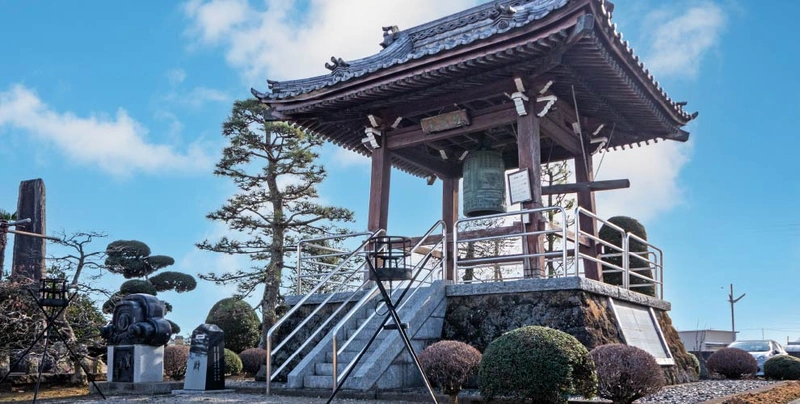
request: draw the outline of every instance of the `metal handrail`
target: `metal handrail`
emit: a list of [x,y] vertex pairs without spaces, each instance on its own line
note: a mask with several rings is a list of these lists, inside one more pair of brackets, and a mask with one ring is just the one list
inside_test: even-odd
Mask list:
[[[302,275],[302,265],[309,260],[318,259],[327,257],[338,256],[347,256],[350,260],[347,251],[340,250],[322,245],[313,244],[311,243],[328,240],[340,239],[363,236],[367,236],[371,237],[375,235],[370,232],[362,232],[358,233],[331,235],[301,240],[297,246],[297,256],[296,275],[297,279],[296,290],[297,295],[301,294],[302,280],[305,276]],[[304,244],[307,245],[311,244],[314,248],[327,251],[340,252],[343,254],[332,254],[310,255],[303,256],[303,248]]]
[[[273,374],[271,370],[271,356],[284,346],[286,342],[322,308],[333,296],[333,292],[309,315],[276,347],[273,353],[271,343],[272,337],[277,330],[298,310],[302,307],[304,303],[334,276],[350,260],[357,256],[360,251],[364,250],[369,243],[369,238],[375,237],[385,232],[382,228],[372,233],[367,233],[370,237],[348,255],[339,265],[336,269],[332,271],[288,311],[267,331],[266,340],[266,394],[270,395],[270,385],[271,381],[291,360],[287,359],[277,372]],[[317,239],[311,239],[317,241],[333,238],[334,237],[322,237]],[[298,247],[298,262],[301,254],[299,242]],[[299,349],[289,358],[293,358],[302,349]],[[354,270],[348,277],[357,272],[359,270]],[[309,337],[304,346],[312,339]],[[340,308],[345,306],[343,303]],[[365,235],[360,233],[357,235]]]
[[[635,272],[633,274],[651,281],[652,281],[653,286],[658,285],[659,290],[658,297],[663,299],[663,250],[644,239],[632,233],[627,233],[628,247],[630,244],[630,238],[644,245],[648,248],[647,254],[650,255],[652,252],[648,249],[652,249],[656,250],[657,254],[653,253],[653,255],[658,259],[654,262],[637,255],[637,258],[650,264],[653,265],[653,274],[652,278],[647,278]],[[632,252],[628,251],[628,254],[637,254],[637,252]]]
[[[351,321],[352,317],[362,309],[366,305],[369,300],[362,298],[334,327],[332,333],[332,366],[333,388],[335,391],[339,383],[338,376],[338,357],[349,345],[367,326],[377,314],[380,308],[380,303],[373,312],[339,348],[338,346],[337,337],[341,328]],[[423,243],[433,234],[437,227],[441,227],[441,237],[414,267],[412,279],[401,283],[402,286],[405,282],[414,283],[419,275],[426,267],[428,260],[437,246],[446,246],[446,225],[443,220],[439,220],[430,228],[410,250],[412,253],[422,246],[427,244]],[[415,288],[407,298],[403,299],[405,292],[398,298],[403,300],[395,310],[401,311],[409,300],[410,301],[419,288]],[[433,273],[437,266],[430,268],[427,274],[419,283],[424,283]],[[445,261],[446,248],[442,248],[443,257],[438,266]],[[345,375],[354,364],[351,361],[344,370]],[[395,293],[403,289],[401,285],[397,287]],[[377,290],[377,286],[373,286],[374,290]]]
[[[561,252],[552,252],[544,251],[536,253],[529,253],[515,254],[512,256],[504,256],[504,258],[509,258],[513,261],[523,261],[527,259],[542,257],[547,258],[549,257],[560,256],[563,262],[567,263],[567,226],[562,226],[561,228],[527,231],[523,222],[523,231],[494,236],[478,237],[458,240],[459,226],[464,223],[515,216],[520,216],[551,211],[555,211],[560,214],[561,222],[567,224],[567,214],[565,208],[557,206],[537,208],[477,217],[458,220],[454,225],[453,240],[454,264],[457,269],[475,263],[490,263],[497,260],[499,256],[482,258],[459,259],[458,248],[459,243],[463,243],[479,241],[487,241],[499,239],[506,239],[519,237],[522,238],[532,235],[540,235],[553,234],[560,237]],[[453,282],[457,282],[456,278]]]
[[[663,250],[644,239],[627,231],[621,227],[599,217],[593,213],[579,206],[575,211],[575,231],[576,237],[583,236],[593,241],[618,252],[602,254],[597,257],[581,253],[579,248],[575,249],[576,268],[579,264],[577,260],[582,259],[601,264],[604,273],[622,273],[622,287],[626,289],[654,286],[658,285],[658,297],[663,299]],[[597,222],[601,223],[608,228],[615,230],[620,233],[622,246],[617,246],[598,237],[580,230],[580,218],[581,214]],[[648,251],[630,251],[631,239],[647,246]],[[637,261],[642,261],[647,263],[649,267],[631,268],[631,255],[635,255]],[[601,259],[610,257],[622,257],[622,266],[620,266]],[[649,282],[637,285],[631,285],[629,280],[632,276]],[[635,272],[650,267],[653,271],[653,276],[649,277]],[[652,248],[658,252],[656,253],[648,250]],[[654,256],[653,260],[649,259],[650,254]],[[642,257],[638,254],[647,254]]]

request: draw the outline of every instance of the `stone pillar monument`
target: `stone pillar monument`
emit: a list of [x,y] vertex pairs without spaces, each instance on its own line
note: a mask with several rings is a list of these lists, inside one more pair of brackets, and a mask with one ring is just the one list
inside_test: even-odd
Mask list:
[[[12,279],[27,278],[36,282],[45,277],[46,267],[45,263],[46,249],[46,240],[38,237],[14,237],[14,244],[11,277]],[[17,219],[31,219],[31,223],[18,230],[39,234],[45,234],[46,226],[45,186],[42,179],[34,179],[20,182],[17,210]]]

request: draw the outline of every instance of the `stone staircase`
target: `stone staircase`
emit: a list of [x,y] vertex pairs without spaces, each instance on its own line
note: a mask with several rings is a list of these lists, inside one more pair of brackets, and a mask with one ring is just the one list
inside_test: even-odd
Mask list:
[[[399,332],[393,329],[383,329],[350,375],[343,388],[363,391],[378,389],[388,389],[423,386],[423,382],[410,356],[406,351]],[[409,325],[407,333],[417,354],[428,345],[440,339],[446,306],[445,295],[445,282],[437,281],[429,286],[421,287],[411,296],[399,312],[400,319]],[[287,376],[286,388],[333,389],[333,359],[332,344],[333,332],[329,332],[321,341]],[[384,318],[385,307],[379,306],[380,313],[369,318],[378,305],[381,296],[377,296],[360,309],[341,329],[337,340],[339,346],[356,334],[359,327],[365,325],[363,329],[338,357],[338,373],[340,378],[346,367],[357,355],[367,343]],[[390,318],[386,325],[394,324]]]

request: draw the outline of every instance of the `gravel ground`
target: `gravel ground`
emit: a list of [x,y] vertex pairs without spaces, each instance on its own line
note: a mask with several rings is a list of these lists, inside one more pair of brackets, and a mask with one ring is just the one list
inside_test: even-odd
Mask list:
[[[88,400],[47,400],[48,403],[70,404],[74,403],[87,404],[122,403],[167,403],[172,404],[195,403],[222,403],[227,404],[255,402],[273,404],[319,404],[327,402],[327,397],[315,397],[266,396],[256,393],[228,392],[213,393],[167,395],[149,396],[119,396],[109,397],[108,401],[93,398]],[[776,382],[755,379],[753,380],[711,380],[666,387],[658,394],[637,401],[636,404],[686,404],[701,403],[705,401],[751,390],[775,383]],[[334,403],[365,404],[401,404],[408,401],[362,400],[337,398]],[[263,383],[247,382],[229,382],[227,386],[235,388],[239,387],[256,388],[263,387]],[[477,396],[477,391],[471,390],[462,393],[469,396]]]
[[636,401],[636,403],[661,404],[682,404],[699,403],[709,400],[743,392],[776,383],[775,381],[770,381],[755,379],[747,380],[707,380],[698,382],[666,387],[658,394],[647,397]]

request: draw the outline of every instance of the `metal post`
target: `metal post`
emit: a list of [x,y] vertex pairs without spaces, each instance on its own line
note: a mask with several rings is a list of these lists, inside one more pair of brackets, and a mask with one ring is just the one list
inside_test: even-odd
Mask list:
[[747,293],[743,294],[734,300],[733,295],[734,297],[733,288],[733,284],[730,284],[730,292],[728,300],[731,306],[731,325],[732,341],[736,341],[735,321],[734,310],[734,304],[743,298]]

